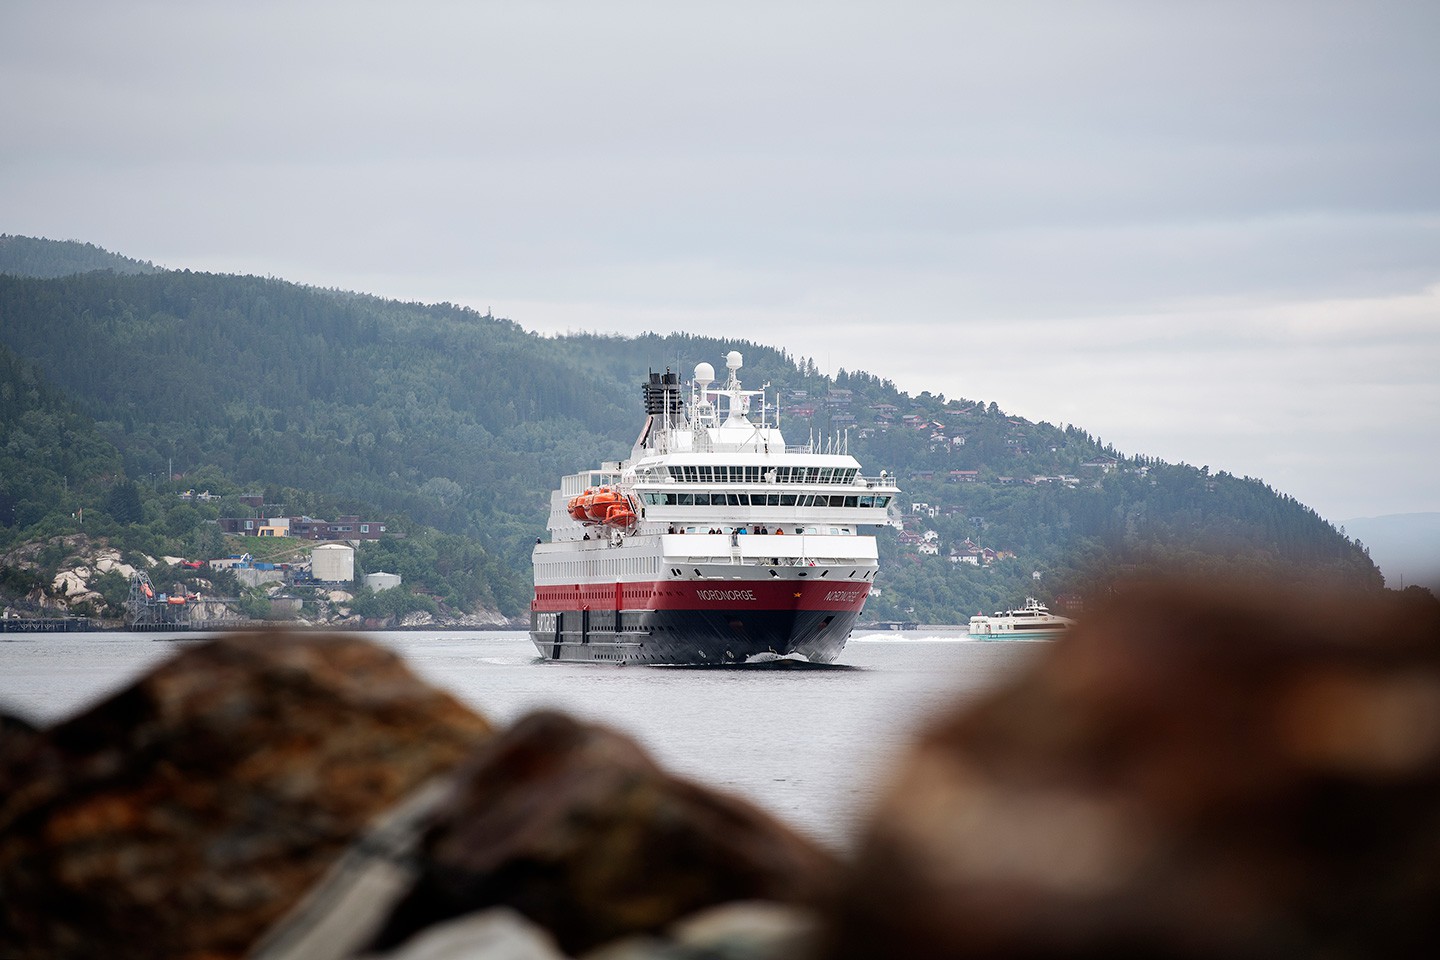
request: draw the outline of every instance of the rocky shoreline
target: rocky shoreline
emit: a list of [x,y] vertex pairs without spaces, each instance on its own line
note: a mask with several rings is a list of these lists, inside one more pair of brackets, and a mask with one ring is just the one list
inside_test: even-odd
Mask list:
[[1432,906],[1440,890],[1440,619],[1433,604],[1190,586],[1139,590],[1091,618],[978,703],[943,711],[921,732],[847,855],[834,854],[747,801],[673,775],[626,734],[551,711],[529,715],[504,728],[416,677],[396,655],[356,634],[255,630],[189,646],[106,701],[44,730],[0,716],[0,953],[8,957],[490,958],[552,960],[846,960],[875,957],[1203,957],[1433,955],[1440,941]]

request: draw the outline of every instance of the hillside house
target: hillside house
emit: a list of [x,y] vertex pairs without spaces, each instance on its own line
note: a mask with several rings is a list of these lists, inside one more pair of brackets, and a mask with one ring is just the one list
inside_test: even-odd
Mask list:
[[290,537],[320,541],[353,540],[378,540],[388,533],[386,523],[362,518],[358,516],[342,516],[333,522],[302,516],[274,518],[220,518],[217,522],[222,532],[228,535]]
[[257,531],[260,526],[265,525],[265,521],[261,518],[225,518],[221,517],[217,522],[222,532],[229,535],[243,535],[250,536],[257,535]]
[[982,559],[982,550],[971,538],[966,538],[963,542],[951,549],[948,560],[952,563],[964,563],[976,566],[980,566]]
[[387,532],[385,523],[371,520],[363,520],[358,516],[340,516],[333,522],[313,519],[308,517],[290,518],[292,536],[314,540],[378,540]]

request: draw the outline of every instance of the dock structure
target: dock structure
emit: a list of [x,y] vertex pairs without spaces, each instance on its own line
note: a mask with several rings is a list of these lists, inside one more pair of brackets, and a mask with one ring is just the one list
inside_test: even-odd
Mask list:
[[157,592],[145,571],[136,571],[131,580],[130,596],[126,603],[126,629],[136,632],[175,632],[223,630],[246,626],[251,622],[248,618],[233,615],[228,605],[236,602],[236,598],[202,597],[180,593],[178,584],[174,595]]
[[191,621],[190,608],[187,599],[183,594],[173,597],[157,592],[145,571],[138,570],[132,575],[129,598],[126,602],[126,628],[133,631],[164,630],[189,630]]
[[37,618],[19,617],[0,618],[0,633],[45,633],[68,632],[93,632],[103,629],[98,622],[89,617],[41,617]]

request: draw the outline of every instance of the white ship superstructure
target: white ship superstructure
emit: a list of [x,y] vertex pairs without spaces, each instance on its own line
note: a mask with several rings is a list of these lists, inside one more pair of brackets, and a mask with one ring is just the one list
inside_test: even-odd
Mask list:
[[868,595],[879,565],[871,528],[885,523],[898,489],[884,472],[868,478],[838,437],[823,445],[789,446],[770,417],[764,390],[744,390],[738,377],[742,356],[733,351],[726,357],[727,380],[717,387],[712,365],[699,363],[686,400],[676,374],[652,374],[644,386],[646,421],[629,459],[565,477],[552,496],[548,541],[535,545],[531,636],[542,654],[552,659],[663,663],[730,664],[768,656],[799,656],[826,663],[838,656]]

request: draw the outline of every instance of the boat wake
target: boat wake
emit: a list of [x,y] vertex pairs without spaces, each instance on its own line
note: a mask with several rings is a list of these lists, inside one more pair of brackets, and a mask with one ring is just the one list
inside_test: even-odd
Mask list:
[[974,639],[963,631],[947,634],[907,634],[894,631],[884,631],[852,636],[849,642],[869,642],[880,643],[911,642],[964,642]]
[[768,652],[754,655],[742,662],[723,663],[678,664],[672,665],[657,664],[651,665],[667,669],[725,670],[730,671],[843,671],[859,669],[851,664],[814,662],[799,654],[783,656]]

